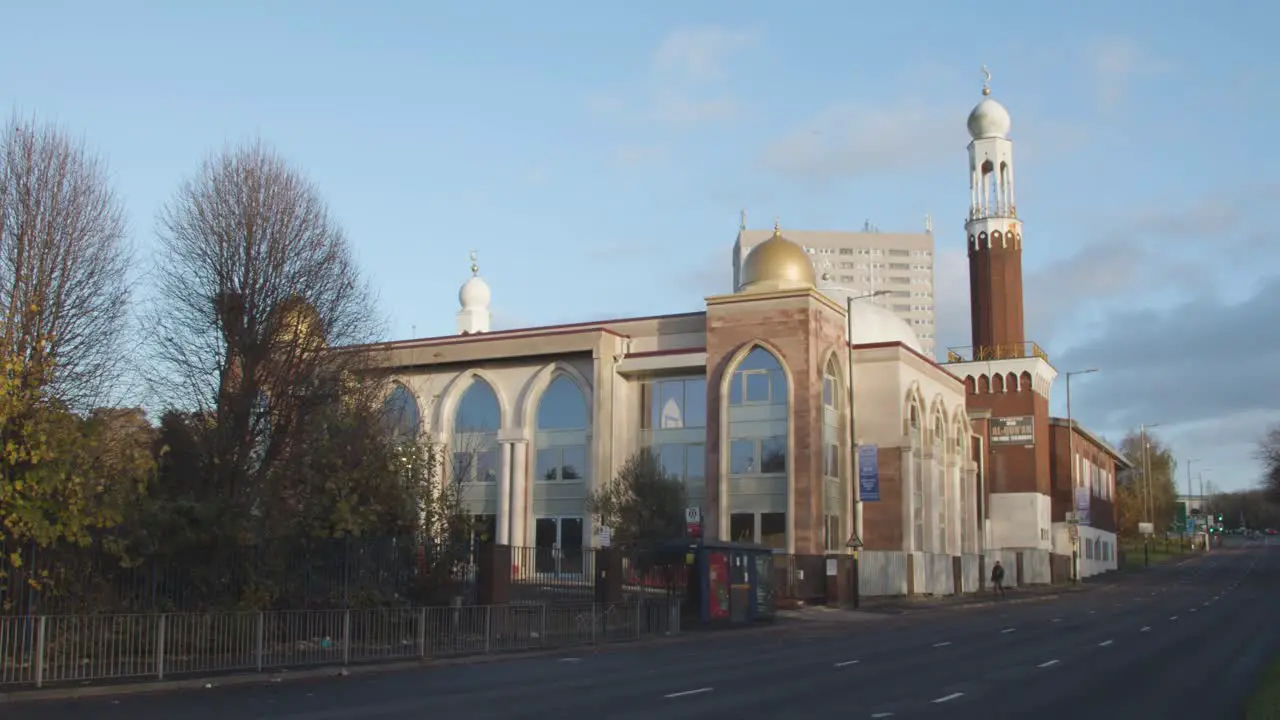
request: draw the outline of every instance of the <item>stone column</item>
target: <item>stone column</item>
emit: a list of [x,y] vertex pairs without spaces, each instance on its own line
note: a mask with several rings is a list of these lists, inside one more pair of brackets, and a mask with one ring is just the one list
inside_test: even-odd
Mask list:
[[528,547],[527,532],[528,510],[527,504],[528,490],[528,443],[522,439],[511,441],[511,521],[510,544],[514,547]]
[[510,545],[511,512],[512,466],[512,448],[509,442],[499,442],[500,464],[498,476],[496,522],[496,544],[504,546]]

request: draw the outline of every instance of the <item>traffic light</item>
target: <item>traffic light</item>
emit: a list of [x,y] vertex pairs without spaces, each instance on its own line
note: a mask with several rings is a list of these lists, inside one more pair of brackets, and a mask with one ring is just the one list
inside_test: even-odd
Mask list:
[[1217,521],[1218,523],[1222,523],[1224,518],[1223,514],[1219,513],[1218,515],[1217,513]]

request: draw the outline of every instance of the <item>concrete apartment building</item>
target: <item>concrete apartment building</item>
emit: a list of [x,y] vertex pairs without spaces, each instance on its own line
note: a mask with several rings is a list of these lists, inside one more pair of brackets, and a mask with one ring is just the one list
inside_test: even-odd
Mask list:
[[[935,354],[933,275],[934,238],[927,220],[925,233],[884,233],[867,224],[862,231],[825,231],[787,230],[787,237],[800,245],[810,254],[822,288],[837,288],[856,294],[884,291],[886,295],[869,300],[884,307],[909,324],[915,332],[926,355],[932,358]],[[754,230],[745,228],[745,212],[733,250],[734,288],[740,285],[742,265],[750,250],[772,236],[772,230]]]

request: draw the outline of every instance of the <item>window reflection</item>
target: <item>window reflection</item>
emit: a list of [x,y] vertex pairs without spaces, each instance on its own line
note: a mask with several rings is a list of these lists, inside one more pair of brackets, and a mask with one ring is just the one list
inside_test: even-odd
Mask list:
[[729,393],[729,405],[756,404],[784,405],[787,401],[787,385],[781,364],[773,354],[762,348],[757,347],[751,350],[731,375]]
[[416,438],[419,434],[421,427],[420,414],[415,396],[405,386],[396,383],[383,404],[383,415],[384,425],[388,433],[396,440],[407,440]]
[[486,380],[476,377],[460,399],[455,416],[455,432],[495,432],[501,427],[500,406],[495,392]]
[[643,387],[641,423],[644,430],[665,430],[706,427],[706,382],[704,377],[663,379],[646,382]]
[[565,375],[558,375],[548,386],[540,399],[537,420],[538,430],[586,430],[588,426],[586,400],[577,385]]

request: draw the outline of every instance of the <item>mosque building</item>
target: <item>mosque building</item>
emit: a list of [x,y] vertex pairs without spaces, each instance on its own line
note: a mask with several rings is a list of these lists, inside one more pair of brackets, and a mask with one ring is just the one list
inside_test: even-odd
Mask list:
[[1068,461],[1070,478],[1059,483],[1052,449],[1063,435],[1098,468],[1090,491],[1113,493],[1115,462],[1076,426],[1052,424],[1047,403],[1056,372],[1042,351],[1024,339],[1021,267],[1022,226],[1016,212],[1009,113],[986,96],[969,116],[971,191],[968,231],[974,348],[951,352],[941,365],[926,354],[912,327],[893,313],[818,276],[809,254],[776,223],[770,238],[754,247],[742,263],[734,293],[706,297],[705,307],[688,313],[499,331],[490,330],[490,293],[472,253],[472,274],[459,293],[456,335],[371,345],[373,363],[392,379],[389,402],[400,410],[407,431],[421,432],[450,449],[469,511],[492,529],[497,544],[544,549],[557,563],[600,541],[585,503],[591,490],[610,480],[633,452],[651,447],[667,471],[685,483],[689,505],[700,509],[705,537],[762,543],[789,554],[847,553],[858,542],[868,551],[952,559],[1016,548],[1041,555],[1047,582],[1050,553],[1071,553],[1067,514],[1077,499],[1075,465]]

